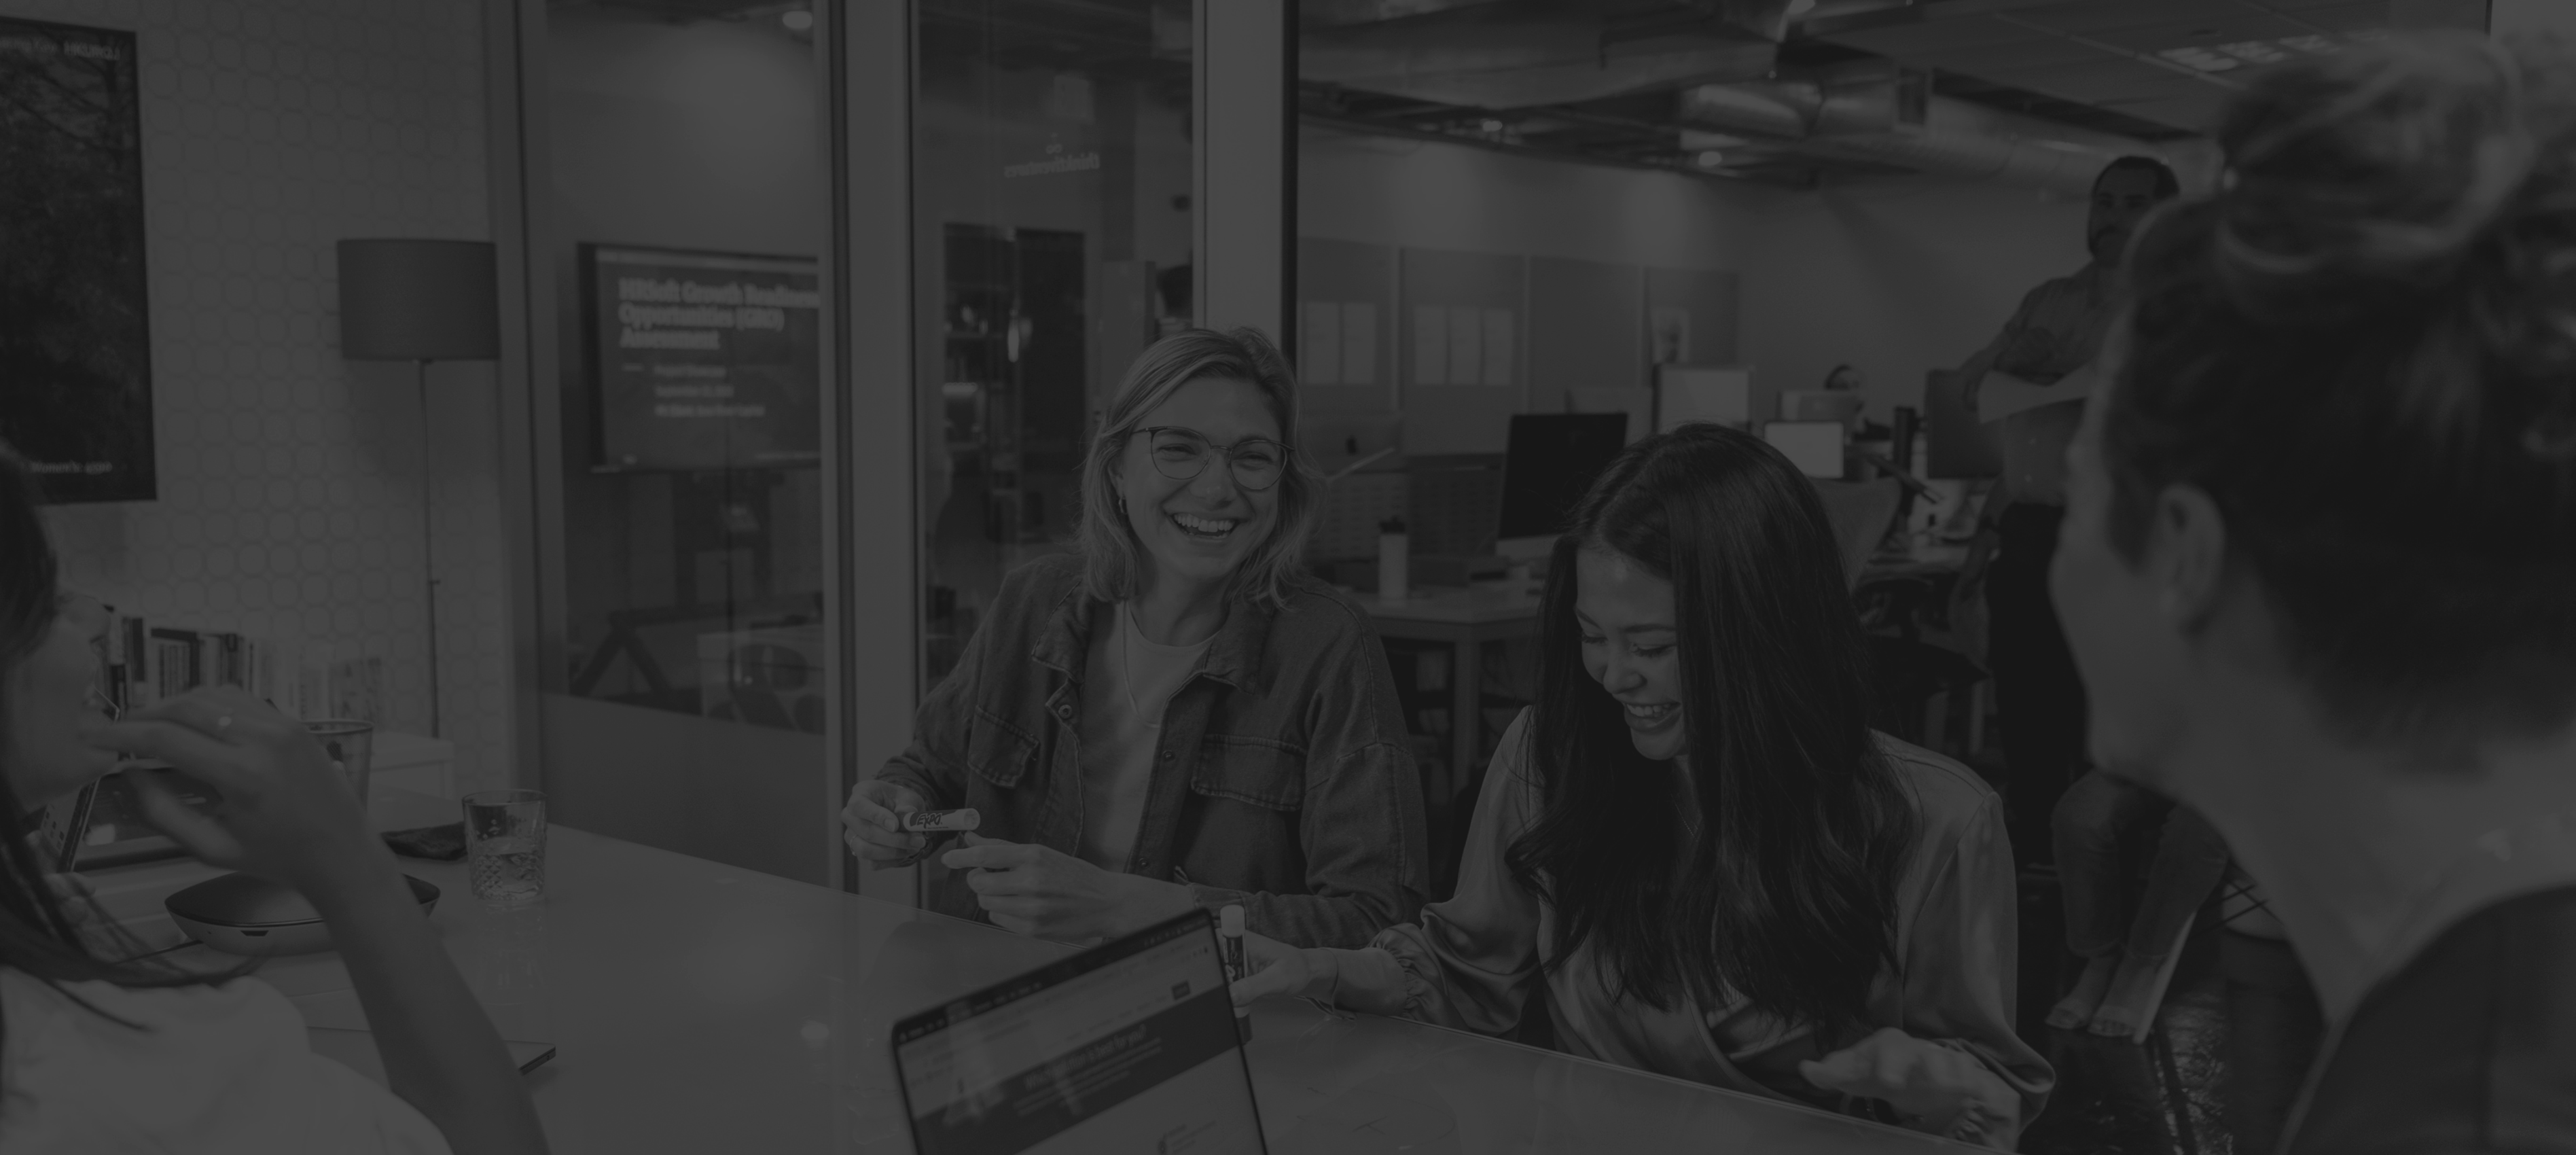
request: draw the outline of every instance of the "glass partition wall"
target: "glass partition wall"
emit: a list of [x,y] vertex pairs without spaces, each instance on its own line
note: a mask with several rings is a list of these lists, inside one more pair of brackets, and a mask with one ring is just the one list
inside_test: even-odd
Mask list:
[[820,280],[830,231],[824,76],[806,3],[545,0],[540,11],[523,10],[529,220],[537,374],[552,378],[538,393],[541,523],[548,526],[541,706],[546,785],[565,824],[811,882],[829,882],[833,849],[817,810],[834,702],[827,686],[824,345],[831,329]]
[[935,684],[954,664],[1006,572],[1032,558],[1070,548],[1079,512],[1079,470],[1094,420],[1135,356],[1163,329],[1189,323],[1194,165],[1190,135],[1193,33],[1190,5],[1166,0],[924,0],[919,9],[914,155],[920,557],[924,564],[922,685]]
[[[1080,463],[1099,412],[1136,355],[1158,336],[1204,317],[1278,331],[1283,248],[1244,239],[1278,234],[1285,87],[1215,99],[1203,58],[1257,56],[1275,79],[1286,6],[1273,0],[485,0],[496,60],[516,61],[515,83],[495,83],[495,175],[520,191],[503,212],[515,375],[531,508],[514,593],[520,611],[520,741],[566,825],[769,873],[900,899],[913,897],[911,872],[859,872],[837,839],[838,799],[906,741],[917,697],[950,671],[1009,569],[1073,544]],[[1211,205],[1238,223],[1212,227]]]

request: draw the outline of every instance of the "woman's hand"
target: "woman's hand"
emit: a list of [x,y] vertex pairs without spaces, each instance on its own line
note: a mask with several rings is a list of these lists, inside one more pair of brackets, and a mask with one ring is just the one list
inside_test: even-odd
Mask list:
[[1903,1117],[1925,1121],[1927,1129],[1945,1132],[1976,1103],[1988,1116],[2010,1107],[1992,1100],[2000,1080],[1973,1055],[1913,1037],[1893,1027],[1880,1029],[1854,1045],[1816,1060],[1800,1062],[1799,1071],[1813,1084],[1824,1089],[1887,1102]]
[[[296,888],[322,912],[369,1021],[389,1087],[439,1128],[450,1149],[499,1155],[542,1155],[548,1148],[528,1090],[492,1023],[440,944],[343,773],[304,728],[237,687],[193,691],[99,728],[93,743],[105,748],[167,761],[176,770],[136,774],[147,819],[195,855],[214,865],[243,870]],[[222,795],[210,814],[197,812],[155,777],[166,772],[207,784]]]
[[1320,951],[1298,948],[1256,934],[1246,933],[1244,937],[1246,961],[1251,973],[1231,985],[1232,1000],[1238,1007],[1268,996],[1325,997],[1311,988],[1328,984],[1333,961]]
[[[140,771],[133,775],[147,820],[202,861],[292,885],[312,896],[329,884],[393,869],[390,853],[369,831],[367,816],[345,776],[303,726],[237,687],[195,690],[99,727],[90,740],[97,746],[170,763],[174,771]],[[167,773],[211,786],[221,800],[209,813],[190,807],[161,778]]]
[[943,854],[940,861],[951,869],[970,871],[966,881],[996,925],[1015,933],[1062,942],[1078,942],[1123,934],[1195,908],[1192,891],[1180,885],[1104,870],[1086,861],[1042,846],[1005,842],[969,833],[964,836],[965,846]]
[[873,865],[909,862],[921,853],[928,841],[923,835],[906,832],[902,827],[903,819],[926,808],[924,800],[910,788],[879,778],[858,783],[853,789],[842,813],[845,844],[855,856]]

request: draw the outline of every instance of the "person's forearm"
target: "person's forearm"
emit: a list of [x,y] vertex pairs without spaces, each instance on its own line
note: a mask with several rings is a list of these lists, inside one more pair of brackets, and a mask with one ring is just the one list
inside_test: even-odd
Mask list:
[[1381,948],[1371,947],[1355,950],[1311,948],[1305,951],[1310,979],[1308,987],[1300,996],[1325,1001],[1348,1009],[1384,1015],[1401,1014],[1405,1001],[1405,975],[1402,967],[1393,954]]
[[1974,1085],[1969,1095],[1979,1105],[1972,1109],[1964,1109],[1931,1130],[1957,1140],[1984,1144],[1992,1149],[2008,1151],[2016,1148],[2022,1125],[2020,1093],[1992,1069],[1979,1065],[1972,1077]]
[[392,1089],[438,1127],[453,1150],[463,1155],[543,1153],[547,1146],[529,1094],[497,1031],[453,963],[381,844],[358,856],[365,864],[307,892],[326,919],[362,1003]]

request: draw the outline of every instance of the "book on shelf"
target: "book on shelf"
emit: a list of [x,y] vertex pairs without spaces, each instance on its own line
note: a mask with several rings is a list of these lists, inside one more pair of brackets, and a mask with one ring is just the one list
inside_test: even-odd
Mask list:
[[[120,710],[138,709],[204,686],[234,686],[266,701],[291,718],[311,720],[329,717],[377,720],[383,700],[383,658],[322,643],[277,642],[234,631],[218,631],[121,612],[110,605],[104,634],[95,640],[103,695]],[[143,817],[140,800],[125,774],[111,774],[77,794],[46,807],[41,826],[57,857],[77,826],[81,846],[68,861],[78,868],[96,868],[180,855],[177,844],[156,833]],[[200,788],[180,783],[181,794],[202,796]]]
[[266,639],[232,631],[205,630],[116,612],[111,606],[109,627],[101,643],[103,693],[121,709],[136,709],[206,686],[237,686],[295,719],[345,718],[377,720],[383,706],[383,658],[324,643]]

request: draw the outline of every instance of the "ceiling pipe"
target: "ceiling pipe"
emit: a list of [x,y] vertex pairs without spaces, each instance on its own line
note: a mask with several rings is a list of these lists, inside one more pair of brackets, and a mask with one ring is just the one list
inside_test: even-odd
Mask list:
[[1766,138],[1817,158],[1888,164],[1954,179],[2005,184],[2072,196],[2086,196],[2103,166],[2122,155],[2147,155],[2174,165],[2187,190],[2204,187],[2209,165],[2198,149],[2175,147],[2053,123],[1927,93],[1920,123],[1903,123],[1894,112],[1893,85],[1832,86],[1793,81],[1698,86],[1679,93],[1675,118],[1686,127]]

